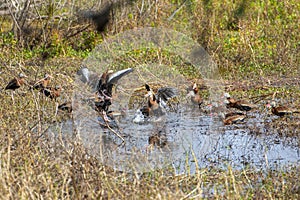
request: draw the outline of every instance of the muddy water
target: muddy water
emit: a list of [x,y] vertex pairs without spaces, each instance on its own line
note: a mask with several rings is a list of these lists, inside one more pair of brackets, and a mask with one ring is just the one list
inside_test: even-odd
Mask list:
[[[290,137],[286,138],[278,136],[275,129],[272,129],[267,125],[270,121],[278,119],[257,113],[259,112],[249,113],[247,118],[243,123],[224,127],[219,117],[213,114],[205,114],[196,108],[190,109],[184,108],[177,112],[173,112],[169,113],[160,121],[138,124],[132,122],[135,112],[134,110],[130,110],[125,117],[120,117],[117,121],[119,128],[112,128],[124,137],[125,143],[112,132],[106,128],[101,128],[97,116],[90,115],[76,121],[75,124],[71,121],[67,121],[60,125],[62,134],[66,136],[74,135],[74,126],[76,129],[76,135],[87,149],[91,155],[95,156],[101,160],[104,164],[109,165],[119,170],[126,171],[146,171],[158,168],[167,167],[173,167],[177,173],[194,172],[198,167],[200,168],[213,166],[222,168],[226,168],[229,165],[237,169],[249,166],[259,169],[280,168],[290,165],[300,165],[300,158],[299,139]],[[154,144],[148,143],[151,137],[155,137],[159,139]]]

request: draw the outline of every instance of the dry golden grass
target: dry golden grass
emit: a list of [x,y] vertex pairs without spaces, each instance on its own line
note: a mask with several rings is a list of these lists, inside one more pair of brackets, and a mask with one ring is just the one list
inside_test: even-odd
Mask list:
[[[60,135],[54,138],[46,133],[48,127],[56,122],[67,118],[62,118],[63,112],[55,117],[55,102],[42,96],[38,91],[31,92],[26,85],[17,90],[15,97],[15,104],[13,106],[9,91],[1,91],[1,106],[0,110],[1,120],[0,134],[1,170],[2,181],[0,185],[1,199],[11,198],[16,199],[85,199],[151,199],[220,198],[240,199],[249,198],[284,198],[295,199],[299,198],[299,165],[280,171],[258,171],[253,169],[233,170],[229,165],[227,170],[222,170],[215,168],[199,169],[193,174],[177,175],[170,165],[163,169],[144,173],[130,173],[117,171],[105,165],[88,153],[82,143],[76,139],[64,141]],[[74,75],[78,68],[77,61],[71,62],[67,58],[49,60],[38,76],[42,76],[45,71],[55,76],[52,84],[62,85],[65,89],[59,101],[71,99]],[[31,80],[37,69],[34,65],[27,74]],[[0,75],[4,85],[10,78],[4,73]]]

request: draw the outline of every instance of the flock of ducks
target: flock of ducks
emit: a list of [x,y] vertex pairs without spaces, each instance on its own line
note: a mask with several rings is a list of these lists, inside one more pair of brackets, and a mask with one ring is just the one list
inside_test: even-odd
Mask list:
[[[112,104],[113,95],[112,94],[112,89],[119,79],[133,71],[133,69],[131,68],[126,69],[115,72],[109,70],[103,73],[100,78],[97,78],[97,83],[94,101],[94,108],[99,114],[101,116],[105,123],[112,121],[115,115],[114,112],[109,109]],[[138,109],[132,122],[139,123],[144,122],[152,116],[160,116],[164,114],[168,108],[167,104],[168,100],[175,97],[179,94],[176,89],[171,87],[165,87],[159,88],[156,94],[153,91],[149,85],[145,84],[147,102],[142,108]],[[258,107],[244,100],[236,100],[227,93],[224,93],[226,108],[234,108],[243,112],[231,112],[226,114],[222,114],[224,125],[228,125],[236,123],[245,119],[247,115],[247,112]],[[43,78],[28,86],[32,90],[39,90],[42,94],[51,99],[55,99],[60,96],[62,90],[61,86],[57,86],[53,87],[49,86],[50,82],[53,77],[46,73]],[[196,83],[194,83],[188,90],[187,98],[190,98],[190,102],[201,109],[203,102]],[[288,115],[300,112],[297,110],[293,110],[285,106],[277,106],[274,100],[266,106],[271,108],[271,112],[275,115],[280,116]],[[27,76],[21,73],[9,82],[5,88],[5,90],[12,90],[12,99],[14,104],[13,92],[26,83],[25,79]],[[58,106],[58,109],[70,112],[72,112],[72,106],[70,102],[66,102]],[[87,68],[82,68],[80,71],[84,81],[88,83],[90,78]]]
[[[45,95],[45,96],[50,98],[51,99],[55,99],[60,96],[62,89],[62,87],[60,86],[54,86],[56,87],[49,86],[50,81],[51,83],[52,76],[46,73],[43,78],[32,84],[29,84],[29,89],[34,90],[38,90]],[[7,85],[5,88],[5,90],[10,90],[12,91],[12,95],[13,105],[14,103],[14,94],[15,90],[19,88],[23,85],[26,84],[28,85],[25,79],[27,76],[22,73],[19,73],[18,77],[13,78]]]

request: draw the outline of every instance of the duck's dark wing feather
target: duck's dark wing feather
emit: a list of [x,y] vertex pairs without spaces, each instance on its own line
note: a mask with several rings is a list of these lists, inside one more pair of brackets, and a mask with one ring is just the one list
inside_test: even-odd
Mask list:
[[165,102],[172,98],[176,97],[178,94],[178,92],[176,88],[168,87],[162,87],[164,88],[160,88],[157,92],[157,97],[160,101],[164,101]]
[[106,83],[107,85],[107,89],[109,94],[111,94],[113,85],[117,83],[119,79],[120,79],[124,76],[132,72],[133,70],[132,68],[128,68],[128,69],[121,70],[114,73],[113,74],[109,74],[109,76]]
[[14,89],[12,90],[16,89],[20,87],[16,78],[12,80],[7,84],[7,87],[6,85],[5,90],[12,89]]
[[132,68],[128,68],[128,69],[121,70],[114,73],[110,75],[109,76],[108,81],[107,79],[107,84],[113,85],[113,84],[117,83],[117,81],[125,75],[133,71],[133,69]]

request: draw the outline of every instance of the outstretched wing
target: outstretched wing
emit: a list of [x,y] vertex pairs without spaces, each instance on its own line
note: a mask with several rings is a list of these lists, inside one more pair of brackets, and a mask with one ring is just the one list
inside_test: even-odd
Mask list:
[[125,75],[133,71],[132,67],[127,69],[121,70],[117,72],[113,73],[107,72],[103,73],[98,83],[97,89],[100,100],[99,102],[95,103],[96,106],[99,110],[99,108],[105,111],[107,111],[112,102],[111,103],[112,91],[113,85],[117,83],[117,81]]
[[107,79],[107,84],[113,84],[117,83],[117,81],[125,75],[133,71],[133,69],[132,68],[128,68],[128,69],[121,70],[114,73],[110,75],[109,76],[108,81]]
[[111,94],[112,89],[113,85],[117,83],[119,79],[120,79],[124,76],[132,72],[133,70],[132,68],[128,68],[128,69],[121,70],[114,73],[113,74],[109,74],[109,76],[106,83],[107,85],[107,89],[109,94]]
[[85,83],[88,83],[90,78],[90,73],[87,67],[86,66],[82,66],[81,69],[76,73],[79,75],[81,75],[80,80]]
[[166,102],[170,99],[176,97],[178,94],[178,92],[176,88],[168,87],[162,87],[164,88],[160,88],[157,93],[157,99],[158,97],[159,101],[163,101]]

